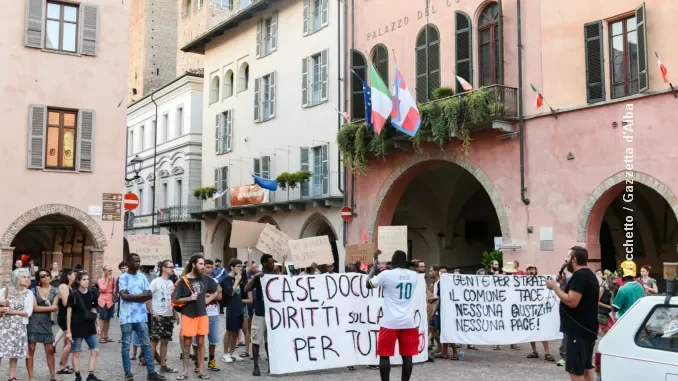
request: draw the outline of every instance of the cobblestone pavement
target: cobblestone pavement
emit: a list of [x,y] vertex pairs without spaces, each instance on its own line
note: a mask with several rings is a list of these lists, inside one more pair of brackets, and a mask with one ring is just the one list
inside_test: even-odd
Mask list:
[[[564,381],[569,379],[563,368],[544,360],[540,351],[540,359],[526,359],[529,349],[529,344],[522,344],[519,351],[512,350],[507,346],[503,346],[497,352],[488,346],[481,346],[477,352],[464,349],[465,355],[462,361],[454,361],[437,359],[432,363],[415,364],[412,380],[440,381],[457,378],[469,381],[491,380],[496,381],[522,381],[535,380]],[[344,368],[290,375],[272,376],[266,375],[267,365],[265,361],[261,363],[262,377],[251,377],[252,362],[249,358],[244,361],[232,364],[219,363],[221,371],[208,373],[212,379],[244,381],[253,380],[275,380],[316,381],[322,377],[323,381],[349,381],[380,380],[378,371],[362,366],[353,371]],[[106,381],[124,380],[120,354],[120,345],[117,341],[120,337],[118,319],[111,321],[111,331],[109,335],[116,342],[100,345],[101,351],[95,374]],[[49,377],[42,347],[36,348],[36,381],[48,381]],[[179,360],[178,329],[175,329],[175,336],[169,350],[169,365],[175,368],[181,369],[181,361]],[[146,368],[134,361],[132,370],[137,380],[146,380]],[[28,380],[24,362],[19,361],[17,376],[18,381]],[[391,380],[400,380],[400,367],[393,366]],[[551,342],[551,354],[557,357],[558,342]],[[81,356],[81,363],[86,366],[89,355],[85,349]],[[64,375],[60,377],[65,381],[74,381],[74,375]],[[216,352],[218,359],[223,353],[223,346],[219,345]],[[192,370],[189,373],[189,380],[199,380]],[[7,362],[3,360],[1,373],[7,372]],[[169,381],[174,380],[174,375],[166,375]],[[60,351],[57,351],[57,364]],[[537,348],[542,351],[541,343]],[[223,331],[224,319],[221,319]],[[82,375],[87,375],[86,368]]]

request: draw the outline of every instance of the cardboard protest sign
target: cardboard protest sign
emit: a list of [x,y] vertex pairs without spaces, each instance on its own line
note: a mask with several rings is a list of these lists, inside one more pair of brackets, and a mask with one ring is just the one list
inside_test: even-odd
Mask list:
[[129,252],[138,254],[141,261],[141,265],[154,266],[160,261],[172,259],[170,241],[168,235],[128,235],[126,238],[129,245]]
[[444,274],[440,279],[441,315],[441,342],[483,345],[503,345],[561,339],[559,311],[559,300],[555,292],[546,288],[547,276],[527,276],[489,275],[485,276],[452,274]]
[[380,262],[386,262],[390,261],[394,252],[398,250],[403,250],[406,254],[408,250],[407,240],[408,236],[407,226],[378,226],[378,249],[382,252],[378,258]]
[[266,225],[265,223],[259,223],[235,220],[232,222],[231,235],[229,245],[230,248],[242,249],[253,248],[256,246],[260,236]]
[[[384,299],[382,289],[366,289],[367,275],[356,273],[343,274],[329,274],[298,277],[267,275],[262,278],[262,285],[264,289],[265,315],[268,332],[269,348],[276,348],[275,355],[269,358],[271,374],[284,374],[359,365],[376,365],[380,362],[376,352],[376,346]],[[413,294],[415,308],[412,312],[420,339],[418,355],[413,357],[413,362],[425,362],[428,358],[428,325],[426,311],[426,285],[424,276],[420,275]],[[391,360],[392,364],[402,364],[397,345],[395,355]]]
[[328,236],[318,236],[289,241],[289,248],[295,268],[301,268],[310,267],[313,262],[319,265],[334,263],[332,248],[330,244]]
[[267,224],[262,231],[256,244],[256,249],[266,254],[270,254],[277,261],[281,262],[283,257],[289,250],[288,245],[289,237],[284,233],[273,226],[273,225]]
[[346,251],[345,264],[354,264],[359,261],[359,262],[367,264],[367,263],[371,263],[374,257],[374,253],[376,250],[376,245],[373,243],[363,243],[359,244],[346,245]]

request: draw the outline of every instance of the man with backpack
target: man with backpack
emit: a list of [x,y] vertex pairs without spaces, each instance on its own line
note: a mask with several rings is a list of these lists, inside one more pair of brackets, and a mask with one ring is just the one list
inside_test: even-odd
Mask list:
[[190,363],[190,350],[194,336],[196,338],[197,346],[196,357],[198,364],[198,379],[207,379],[211,378],[204,373],[204,340],[209,331],[209,321],[207,313],[207,306],[218,296],[217,289],[217,283],[210,277],[203,274],[203,269],[205,264],[204,257],[198,253],[190,258],[186,268],[186,275],[181,277],[176,284],[172,296],[172,307],[182,314],[181,321],[181,330],[183,357],[183,373],[176,380],[187,380]]
[[153,299],[148,280],[144,274],[138,272],[140,265],[140,257],[135,253],[130,253],[128,257],[128,271],[119,278],[121,304],[120,309],[120,320],[122,339],[122,346],[121,350],[123,367],[125,375],[125,381],[130,381],[134,379],[131,369],[129,354],[129,347],[133,333],[136,333],[140,341],[148,373],[147,380],[152,381],[164,381],[165,377],[156,372],[150,346],[146,302]]

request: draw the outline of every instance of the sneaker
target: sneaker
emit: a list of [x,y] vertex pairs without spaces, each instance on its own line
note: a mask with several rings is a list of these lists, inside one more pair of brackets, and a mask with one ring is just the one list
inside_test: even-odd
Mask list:
[[154,373],[148,374],[147,379],[149,381],[165,381],[166,379],[165,377],[156,372],[152,372]]
[[87,378],[86,381],[104,381],[100,379],[93,374],[90,373]]
[[560,359],[557,363],[556,365],[560,367],[566,366],[565,365],[565,361],[564,359]]
[[133,374],[126,374],[125,377],[125,381],[132,381],[134,378]]
[[165,373],[178,373],[178,370],[176,369],[171,368],[167,366],[162,366],[161,365],[160,372]]
[[233,363],[235,361],[231,356],[231,355],[227,353],[222,356],[222,361],[225,363]]
[[213,371],[220,371],[220,368],[215,360],[210,360],[208,364],[208,370]]
[[82,381],[82,380],[81,376],[76,376],[75,379],[75,381]]
[[238,355],[239,354],[233,353],[231,356],[233,360],[237,361],[240,362],[238,361],[243,361],[243,358]]

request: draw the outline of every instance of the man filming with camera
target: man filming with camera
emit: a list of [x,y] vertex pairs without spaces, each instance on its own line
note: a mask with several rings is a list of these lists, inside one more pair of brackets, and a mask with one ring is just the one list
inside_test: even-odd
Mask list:
[[563,290],[559,286],[559,282],[565,283],[565,279],[561,269],[558,280],[547,280],[547,288],[554,291],[560,300],[560,311],[561,331],[564,335],[567,349],[565,367],[572,381],[595,381],[593,361],[594,349],[598,331],[598,323],[597,319],[599,291],[597,276],[587,267],[588,259],[588,252],[584,247],[574,246],[569,251],[565,266],[572,275]]

